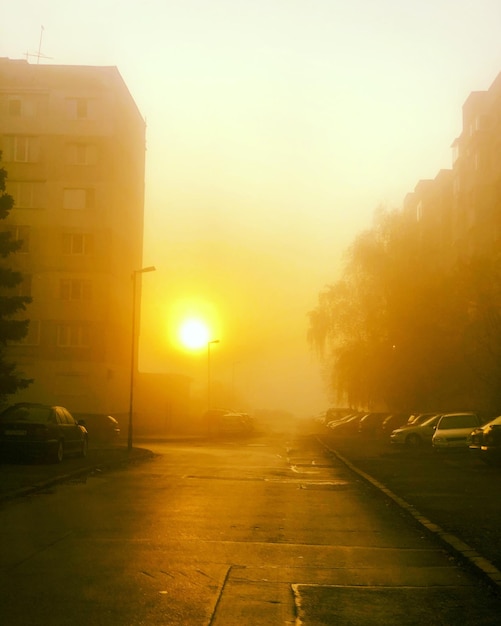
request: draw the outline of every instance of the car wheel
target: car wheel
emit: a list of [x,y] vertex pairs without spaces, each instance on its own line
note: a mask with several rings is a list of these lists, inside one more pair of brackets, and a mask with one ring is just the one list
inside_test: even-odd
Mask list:
[[82,444],[80,456],[84,458],[87,457],[88,449],[88,440],[86,436],[82,441]]
[[406,439],[406,443],[409,447],[416,448],[420,446],[422,442],[420,437],[417,434],[413,433],[409,435],[408,435]]

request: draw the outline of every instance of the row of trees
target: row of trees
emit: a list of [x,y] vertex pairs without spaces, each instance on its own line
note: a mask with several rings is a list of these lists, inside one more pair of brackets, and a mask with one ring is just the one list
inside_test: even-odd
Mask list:
[[[23,279],[22,274],[7,266],[5,260],[22,246],[22,241],[15,239],[12,232],[8,228],[0,229],[0,290],[0,404],[4,403],[9,395],[13,394],[19,389],[25,388],[33,381],[25,378],[17,369],[16,364],[9,361],[6,353],[9,342],[22,340],[28,332],[29,320],[18,319],[18,313],[25,310],[32,298],[15,294],[16,287],[20,285]],[[7,218],[14,205],[14,200],[6,191],[7,171],[1,166],[0,171],[0,220]],[[2,156],[0,151],[0,161]]]
[[494,250],[479,256],[457,258],[432,236],[425,236],[420,224],[403,212],[380,208],[375,214],[373,227],[358,236],[347,252],[345,268],[341,279],[320,293],[317,307],[309,315],[309,340],[320,356],[328,386],[337,402],[347,402],[349,406],[363,408],[386,408],[392,411],[414,411],[472,409],[496,413],[501,411],[501,256]]

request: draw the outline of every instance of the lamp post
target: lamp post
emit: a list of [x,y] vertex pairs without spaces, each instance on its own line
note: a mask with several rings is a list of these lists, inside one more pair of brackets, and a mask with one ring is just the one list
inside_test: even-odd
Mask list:
[[153,266],[149,266],[138,270],[133,270],[132,275],[132,321],[131,344],[131,358],[130,381],[129,412],[128,435],[128,451],[132,451],[133,439],[133,402],[134,380],[135,367],[136,345],[136,279],[138,274],[155,271],[157,269]]
[[209,411],[211,408],[211,377],[210,356],[210,348],[211,344],[215,344],[220,342],[220,340],[212,340],[207,343],[207,407]]

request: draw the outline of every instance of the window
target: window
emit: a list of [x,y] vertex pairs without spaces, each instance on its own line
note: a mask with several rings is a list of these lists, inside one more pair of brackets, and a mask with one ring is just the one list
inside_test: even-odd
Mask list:
[[8,98],[8,115],[12,117],[31,117],[35,115],[36,111],[36,100],[34,96],[24,95],[13,95]]
[[416,207],[416,219],[418,222],[422,221],[423,217],[423,202],[421,201],[420,200]]
[[73,279],[62,279],[60,282],[60,298],[63,300],[91,300],[91,280]]
[[68,98],[66,101],[66,109],[67,115],[69,119],[94,119],[94,102],[92,99],[84,98]]
[[490,166],[489,157],[489,153],[484,150],[479,149],[474,152],[473,157],[473,164],[475,171],[488,170]]
[[50,421],[53,414],[52,410],[46,407],[34,405],[32,406],[14,405],[8,409],[9,419],[16,422],[41,423],[51,422]]
[[84,255],[93,253],[94,243],[92,234],[77,233],[65,233],[63,236],[63,253],[71,255]]
[[57,326],[57,347],[87,347],[89,344],[89,330],[87,325],[75,323],[76,324],[61,324]]
[[69,413],[67,410],[62,407],[59,407],[55,409],[56,413],[56,414],[58,422],[59,423],[63,425],[75,425],[75,422],[73,418]]
[[21,247],[16,251],[19,253],[28,253],[30,248],[30,227],[22,225],[16,225],[9,228],[12,234],[12,238],[16,241],[22,241]]
[[21,135],[6,135],[4,138],[4,153],[3,157],[6,161],[10,161],[23,163],[34,162],[38,162],[39,158],[40,146],[39,138],[35,136]]
[[67,145],[66,155],[68,164],[75,165],[94,165],[97,161],[97,147],[93,144],[83,143],[77,142],[79,143],[72,143]]
[[474,122],[475,126],[475,130],[479,130],[480,131],[489,129],[489,116],[485,114],[481,114],[477,116],[476,117]]
[[77,210],[93,208],[94,206],[94,189],[89,188],[87,189],[68,188],[63,190],[63,208],[66,209]]
[[475,415],[461,414],[456,415],[446,415],[440,420],[439,427],[440,430],[444,430],[460,428],[473,428],[478,425],[478,420]]
[[14,200],[14,208],[39,208],[43,206],[43,201],[44,183],[39,181],[12,181],[7,183],[7,187],[8,191],[12,196]]

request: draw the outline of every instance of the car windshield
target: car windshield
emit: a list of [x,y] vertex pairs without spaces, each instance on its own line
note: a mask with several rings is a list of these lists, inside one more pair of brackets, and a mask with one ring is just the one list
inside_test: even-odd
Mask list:
[[440,429],[449,429],[476,427],[478,424],[476,417],[472,415],[451,415],[449,416],[444,416],[441,420],[439,426]]
[[438,420],[440,416],[439,415],[435,415],[430,417],[420,424],[417,425],[421,427],[426,426],[430,426],[435,424]]
[[429,414],[419,414],[421,415],[413,416],[409,421],[410,424],[415,425],[419,425],[426,421],[431,417],[433,417]]
[[19,422],[40,423],[44,423],[48,422],[51,414],[50,408],[41,406],[28,407],[24,406],[20,406],[18,407],[12,407],[5,410],[0,416],[0,421],[7,422]]

